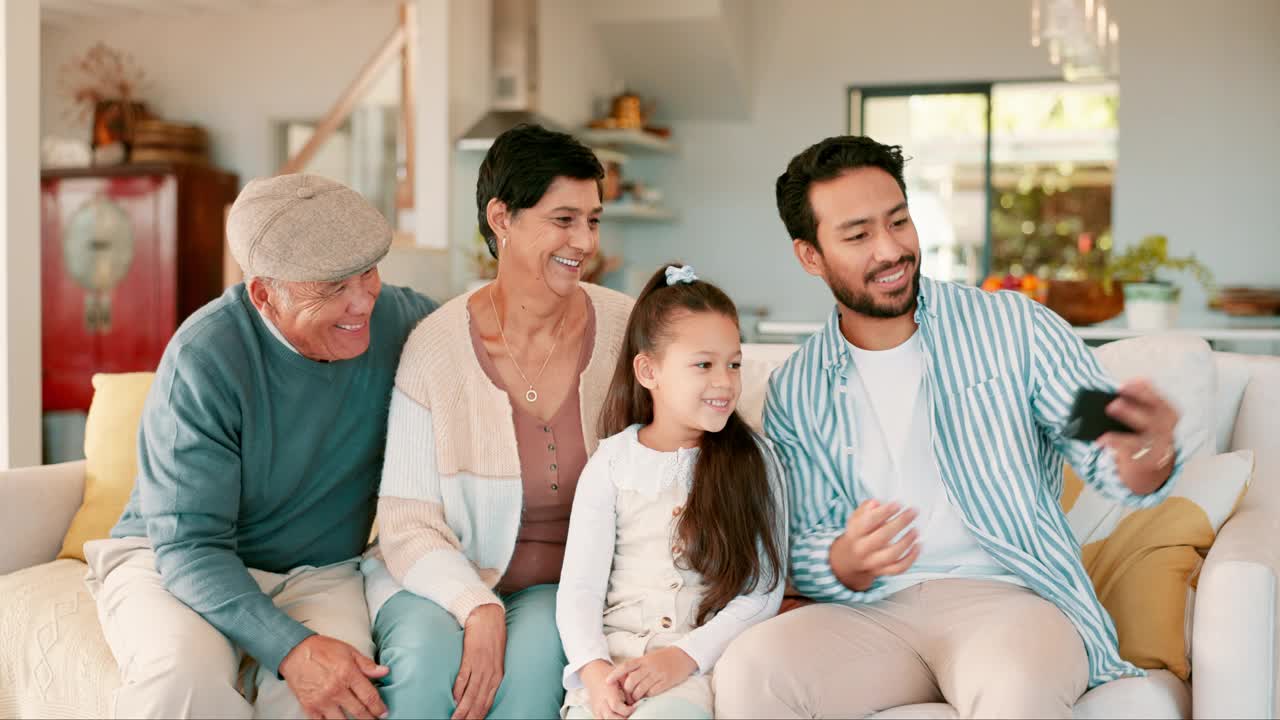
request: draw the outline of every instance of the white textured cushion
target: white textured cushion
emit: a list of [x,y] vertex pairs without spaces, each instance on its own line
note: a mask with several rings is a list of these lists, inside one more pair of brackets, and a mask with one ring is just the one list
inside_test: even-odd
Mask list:
[[[1079,720],[1090,720],[1106,718],[1142,718],[1183,720],[1191,717],[1191,695],[1188,686],[1167,670],[1149,671],[1146,678],[1127,678],[1102,685],[1091,690],[1081,697],[1074,707],[1073,717]],[[884,710],[869,717],[879,720],[953,720],[959,716],[951,705],[944,703],[929,703],[901,706]]]
[[1216,402],[1217,380],[1216,368],[1211,347],[1200,337],[1182,334],[1165,334],[1128,339],[1106,344],[1095,350],[1096,356],[1108,372],[1120,383],[1136,378],[1146,378],[1179,410],[1180,418],[1176,433],[1180,446],[1185,447],[1187,456],[1212,454],[1217,446],[1217,409]]
[[49,718],[109,718],[112,691],[120,685],[117,666],[101,631],[94,602],[84,584],[85,564],[76,560],[65,559],[0,576],[0,717]]
[[[1169,497],[1189,500],[1202,510],[1212,532],[1216,533],[1230,517],[1252,480],[1254,467],[1254,452],[1249,449],[1214,455],[1202,455],[1189,460]],[[1136,513],[1134,508],[1113,503],[1086,486],[1073,506],[1066,514],[1076,540],[1082,546],[1107,539],[1122,520]]]

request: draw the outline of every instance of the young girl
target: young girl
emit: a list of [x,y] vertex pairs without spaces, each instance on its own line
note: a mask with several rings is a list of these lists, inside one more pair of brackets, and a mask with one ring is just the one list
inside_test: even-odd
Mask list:
[[719,288],[697,279],[691,267],[668,266],[657,272],[640,294],[629,320],[623,348],[600,420],[603,440],[581,474],[572,509],[556,613],[567,661],[565,718],[711,718],[712,708],[710,672],[724,649],[741,631],[776,614],[785,588],[785,492],[778,464],[762,438],[753,433],[735,411],[741,388],[741,351],[736,306]]

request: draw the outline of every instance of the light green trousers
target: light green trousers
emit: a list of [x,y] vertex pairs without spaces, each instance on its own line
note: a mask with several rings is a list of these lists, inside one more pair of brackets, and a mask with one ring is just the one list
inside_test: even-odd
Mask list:
[[[379,689],[392,718],[449,718],[457,706],[451,694],[462,658],[463,631],[453,616],[431,601],[403,590],[387,601],[378,612],[372,631],[380,662],[391,670]],[[555,619],[556,585],[539,585],[505,596],[507,632],[504,676],[487,718],[558,718],[564,696],[562,675],[566,662]]]

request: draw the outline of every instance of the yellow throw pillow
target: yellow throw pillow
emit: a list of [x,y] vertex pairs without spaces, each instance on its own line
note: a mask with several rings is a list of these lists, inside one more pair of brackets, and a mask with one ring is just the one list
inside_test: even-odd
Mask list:
[[107,538],[122,512],[134,487],[137,470],[137,435],[146,396],[154,377],[154,373],[129,373],[125,374],[97,374],[92,377],[94,396],[86,419],[85,438],[86,471],[83,503],[72,521],[58,557],[84,560],[83,547],[87,541]]
[[1201,456],[1188,461],[1172,493],[1161,505],[1139,510],[1113,504],[1083,485],[1082,480],[1068,467],[1065,472],[1062,505],[1074,533],[1082,548],[1082,562],[1104,607],[1115,621],[1122,658],[1144,669],[1167,669],[1187,681],[1191,671],[1188,643],[1189,613],[1202,558],[1246,491],[1252,476],[1254,460],[1251,450],[1212,456]]

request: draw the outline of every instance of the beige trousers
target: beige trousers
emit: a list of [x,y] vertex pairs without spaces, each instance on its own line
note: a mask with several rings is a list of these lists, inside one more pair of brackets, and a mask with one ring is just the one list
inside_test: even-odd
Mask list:
[[[206,621],[165,589],[148,541],[141,538],[100,540],[85,544],[89,572],[85,581],[95,598],[105,637],[119,665],[123,684],[113,698],[113,713],[118,718],[302,718],[306,716],[286,683],[260,667]],[[322,568],[302,567],[283,575],[250,569],[250,574],[280,609],[318,633],[343,640],[372,658],[374,651],[358,558]]]
[[905,704],[949,702],[963,718],[1070,718],[1075,702],[1087,688],[1088,668],[1083,643],[1073,625],[1054,605],[1025,588],[997,581],[946,579],[920,583],[878,602],[852,607],[836,604],[816,604],[795,610],[751,628],[736,640],[718,662],[714,673],[716,717],[751,718],[855,718]]

